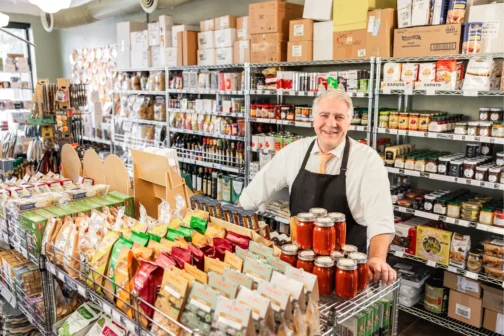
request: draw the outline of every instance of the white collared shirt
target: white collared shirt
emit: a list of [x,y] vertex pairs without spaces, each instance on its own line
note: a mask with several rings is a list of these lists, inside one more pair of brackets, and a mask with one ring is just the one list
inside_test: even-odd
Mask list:
[[[390,185],[387,171],[378,153],[368,146],[351,139],[350,149],[346,177],[346,188],[348,204],[353,217],[357,223],[367,227],[368,244],[371,238],[379,234],[394,233],[394,217],[390,191]],[[305,155],[311,143],[317,137],[309,137],[295,142],[287,146],[277,153],[271,161],[260,171],[243,191],[240,198],[240,205],[246,209],[257,209],[260,205],[268,200],[272,194],[288,186],[290,193],[295,179],[301,167]],[[326,174],[335,175],[339,174],[346,140],[330,152],[335,155],[326,164]],[[309,171],[317,173],[320,161],[319,148],[316,140],[305,168]]]

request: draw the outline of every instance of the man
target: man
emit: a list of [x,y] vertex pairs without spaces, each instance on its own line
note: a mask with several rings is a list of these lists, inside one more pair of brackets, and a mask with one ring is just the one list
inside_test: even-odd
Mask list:
[[288,186],[290,193],[290,205],[291,217],[301,212],[308,212],[311,207],[322,207],[331,212],[340,212],[346,214],[347,232],[347,243],[355,245],[363,252],[368,252],[368,264],[375,282],[381,278],[386,285],[396,281],[396,272],[385,262],[389,245],[394,235],[394,219],[388,175],[383,163],[376,151],[347,137],[353,113],[353,105],[350,97],[343,90],[329,90],[315,99],[313,106],[314,128],[317,137],[306,138],[293,143],[278,152],[272,160],[260,171],[243,192],[240,198],[240,205],[246,209],[254,209],[268,200],[273,193]]

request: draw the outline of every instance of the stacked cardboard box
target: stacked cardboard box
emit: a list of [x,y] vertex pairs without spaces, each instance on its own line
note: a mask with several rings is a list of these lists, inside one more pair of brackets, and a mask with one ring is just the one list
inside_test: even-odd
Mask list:
[[310,19],[299,19],[290,21],[289,36],[288,48],[287,53],[287,61],[290,62],[305,61],[309,61],[313,60],[313,28],[314,22]]
[[233,16],[227,15],[218,18],[201,21],[200,26],[201,31],[198,35],[198,44],[197,59],[198,65],[230,64],[234,63],[233,56],[233,47],[237,37],[237,18]]
[[173,41],[172,33],[173,21],[172,16],[161,15],[158,22],[149,23],[148,27],[149,37],[149,41],[151,48],[152,67],[176,66],[176,59],[172,56],[176,54],[176,49],[172,47]]
[[148,28],[147,23],[135,22],[121,22],[117,24],[117,49],[118,53],[117,60],[117,68],[132,68],[132,33],[144,31]]
[[248,27],[249,16],[247,16],[237,18],[237,41],[234,42],[233,55],[234,62],[240,64],[244,63],[248,63],[252,60],[250,59],[251,49],[251,36]]

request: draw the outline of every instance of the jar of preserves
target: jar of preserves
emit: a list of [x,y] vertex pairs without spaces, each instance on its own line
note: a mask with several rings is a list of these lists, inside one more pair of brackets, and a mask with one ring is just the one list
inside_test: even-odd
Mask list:
[[434,205],[433,212],[437,214],[444,215],[446,215],[447,211],[447,202],[445,198],[441,197],[437,199]]
[[401,130],[408,130],[409,124],[409,113],[400,113],[399,116],[399,121],[398,128]]
[[475,248],[470,250],[467,261],[467,269],[468,271],[477,273],[481,272],[483,264],[483,257],[482,259],[483,252],[481,249],[477,249]]
[[368,117],[368,112],[363,112],[362,115],[361,121],[361,125],[366,126],[367,126],[369,122]]
[[481,155],[487,156],[488,155],[493,155],[491,154],[493,151],[493,144],[491,143],[482,143],[481,146],[480,151]]
[[502,121],[496,121],[498,122],[493,122],[491,133],[492,138],[493,137],[497,137],[501,138],[504,137],[504,122]]
[[378,127],[381,128],[388,128],[389,124],[389,116],[390,112],[388,111],[380,111],[379,114],[379,123]]
[[479,120],[482,121],[489,121],[490,119],[490,108],[486,108],[484,107],[479,109]]
[[335,250],[342,250],[343,247],[346,243],[346,217],[343,213],[333,212],[328,214],[328,217],[333,221],[335,230]]
[[448,203],[447,210],[447,216],[453,218],[460,218],[461,202],[459,201],[452,201]]
[[459,123],[455,123],[454,132],[454,134],[465,135],[467,135],[468,128],[468,124],[464,122],[457,122]]
[[479,122],[468,122],[467,135],[473,136],[477,136],[479,133]]
[[407,157],[403,154],[399,155],[397,155],[396,160],[394,162],[394,166],[395,168],[404,169],[405,167],[405,157]]
[[391,111],[389,115],[389,128],[392,129],[397,129],[399,124],[399,113],[394,111]]
[[424,196],[424,211],[431,212],[432,212],[433,208],[434,208],[434,204],[436,200],[436,196],[435,196],[428,194]]
[[296,238],[297,244],[301,250],[307,250],[312,248],[313,236],[313,230],[315,218],[314,214],[308,213],[301,213],[297,215]]
[[335,279],[336,281],[334,263],[333,259],[329,256],[320,256],[315,259],[313,270],[312,273],[317,276],[318,284],[319,294],[323,296],[327,296],[333,294],[335,287]]
[[421,156],[420,156],[416,158],[415,165],[415,170],[417,171],[424,172],[426,167],[426,163],[427,161],[425,157]]
[[487,180],[488,168],[487,166],[477,166],[476,168],[475,179],[479,181],[485,181]]
[[369,276],[369,270],[367,262],[367,255],[363,253],[359,252],[354,252],[349,255],[350,259],[356,262],[357,266],[358,280],[358,291],[360,292],[366,289],[368,284]]
[[329,256],[331,252],[335,250],[336,242],[336,231],[334,223],[332,219],[328,217],[320,217],[315,219],[313,231],[313,248],[314,252],[318,255],[325,256]]
[[414,199],[412,206],[413,209],[417,210],[421,210],[423,209],[424,197],[422,196],[416,196]]
[[354,260],[345,258],[339,260],[337,264],[336,275],[336,295],[341,298],[347,300],[354,298],[357,294],[359,285],[358,280],[358,275],[357,266]]
[[493,183],[497,183],[500,182],[500,177],[502,168],[500,167],[493,167],[488,169],[488,181]]
[[452,160],[454,161],[450,161],[450,169],[449,176],[457,177],[461,177],[463,173],[463,165],[464,161],[462,160]]
[[474,158],[478,156],[480,151],[480,144],[471,143],[466,145],[466,157],[469,158]]
[[504,152],[498,152],[496,155],[496,165],[499,166],[504,166]]
[[494,208],[490,206],[486,206],[481,209],[479,217],[479,223],[488,225],[492,225],[494,221]]
[[449,171],[450,158],[444,157],[440,157],[438,160],[438,166],[437,173],[441,175],[447,175],[447,174]]
[[256,118],[257,104],[251,104],[250,117],[252,118]]
[[336,264],[338,260],[344,258],[344,254],[342,252],[338,251],[333,251],[331,254],[331,256],[333,260],[335,263]]
[[465,160],[463,170],[464,168],[464,172],[463,174],[465,178],[469,179],[473,179],[475,175],[476,171],[476,166],[477,168],[478,161],[474,160]]
[[504,209],[502,208],[496,208],[494,211],[494,219],[493,223],[494,225],[502,228],[503,226],[504,228]]
[[435,155],[430,155],[432,156],[428,156],[426,159],[425,171],[432,173],[437,173],[438,169],[438,157]]
[[410,170],[414,170],[415,168],[416,156],[415,154],[411,154],[406,156],[404,168]]
[[293,267],[296,267],[297,263],[297,261],[298,247],[294,244],[286,244],[281,247],[281,252],[280,259],[285,262],[289,264]]
[[349,254],[354,252],[358,252],[358,251],[357,247],[353,245],[345,244],[342,248],[343,254],[346,256],[344,257],[348,257]]
[[481,136],[486,137],[491,135],[491,128],[493,124],[492,122],[481,122],[479,123],[478,136]]
[[297,259],[296,268],[301,269],[303,269],[305,272],[312,273],[313,268],[314,264],[315,255],[314,251],[310,250],[306,250],[302,251],[299,251],[298,254]]
[[315,218],[323,217],[327,216],[327,210],[322,208],[311,208],[309,211],[311,214],[315,216]]
[[419,122],[420,114],[418,113],[410,113],[409,116],[409,124],[408,129],[412,131],[417,131],[419,128]]
[[501,108],[490,108],[490,116],[489,121],[497,122],[498,121],[502,121],[503,119],[503,109]]
[[421,113],[419,119],[419,131],[426,132],[428,131],[430,122],[431,122],[431,115],[428,113]]

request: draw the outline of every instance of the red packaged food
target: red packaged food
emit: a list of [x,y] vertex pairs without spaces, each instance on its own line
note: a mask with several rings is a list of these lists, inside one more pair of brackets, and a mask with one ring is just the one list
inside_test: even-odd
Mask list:
[[188,243],[188,249],[192,255],[194,266],[203,271],[204,269],[204,256],[205,256],[203,252],[191,243]]
[[210,258],[217,258],[216,253],[216,249],[215,247],[210,245],[206,245],[200,249],[203,253],[206,256]]
[[186,263],[190,263],[188,264],[193,265],[191,252],[189,250],[178,247],[173,247],[172,250],[171,254],[172,258],[176,261],[177,265],[178,268],[183,269],[184,269],[184,264]]
[[230,242],[233,248],[233,253],[234,251],[235,246],[238,246],[243,249],[248,250],[249,245],[251,238],[240,234],[229,231],[227,231],[227,234],[225,238]]
[[225,253],[226,250],[232,253],[234,252],[233,249],[231,242],[226,239],[219,238],[215,237],[214,239],[213,237],[213,244],[216,250],[216,256],[219,260],[223,262],[224,261]]
[[176,261],[168,254],[167,253],[163,253],[156,259],[155,264],[163,268],[163,269],[167,269],[171,270],[173,267],[177,265]]
[[147,261],[142,261],[141,265],[136,272],[133,280],[134,286],[134,290],[141,299],[139,308],[140,312],[140,322],[142,326],[147,327],[150,321],[146,317],[152,318],[154,310],[150,306],[154,306],[157,295],[157,288],[160,287],[162,281],[164,270],[159,266]]

